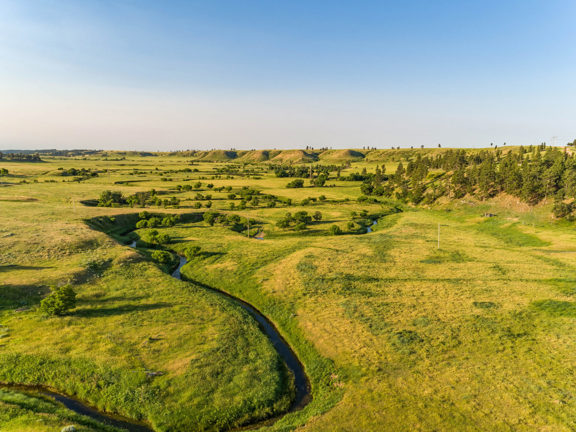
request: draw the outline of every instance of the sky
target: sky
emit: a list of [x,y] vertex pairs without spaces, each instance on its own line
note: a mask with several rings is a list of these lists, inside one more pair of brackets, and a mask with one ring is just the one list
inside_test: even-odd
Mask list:
[[90,148],[94,149],[145,150],[288,148],[320,147],[347,148],[409,146],[478,147],[494,144],[527,145],[543,142],[561,144],[576,139],[576,2],[572,0],[399,0],[391,1],[359,0],[0,0],[0,149]]

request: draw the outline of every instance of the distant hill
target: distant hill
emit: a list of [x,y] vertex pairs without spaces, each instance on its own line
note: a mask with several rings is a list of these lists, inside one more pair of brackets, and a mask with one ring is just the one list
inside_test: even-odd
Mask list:
[[217,162],[221,162],[230,161],[238,158],[238,152],[230,150],[211,150],[213,151],[203,152],[203,155],[198,159],[205,161]]
[[311,152],[300,150],[284,150],[270,160],[275,162],[282,163],[298,163],[313,162],[319,159],[317,154]]
[[366,156],[361,152],[356,150],[346,149],[344,150],[326,150],[320,154],[320,160],[325,161],[337,162],[356,161],[363,160]]
[[282,152],[279,150],[253,150],[245,153],[240,159],[246,162],[264,162],[269,160],[273,158]]

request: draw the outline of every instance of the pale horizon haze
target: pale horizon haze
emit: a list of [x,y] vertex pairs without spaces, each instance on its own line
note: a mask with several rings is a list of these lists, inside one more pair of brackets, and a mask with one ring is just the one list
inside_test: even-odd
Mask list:
[[94,0],[0,0],[0,149],[101,149],[162,151],[217,148],[226,149],[329,147],[342,148],[409,146],[478,147],[497,145],[564,144],[576,138],[576,4],[573,0],[447,1],[316,1],[212,0],[208,1]]

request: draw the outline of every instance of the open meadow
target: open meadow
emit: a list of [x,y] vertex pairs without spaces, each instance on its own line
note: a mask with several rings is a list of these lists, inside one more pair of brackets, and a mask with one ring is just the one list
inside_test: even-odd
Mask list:
[[[477,184],[457,179],[460,168],[446,168],[451,154],[444,149],[328,151],[319,154],[301,151],[172,153],[151,154],[100,152],[41,156],[41,161],[0,160],[0,244],[0,415],[0,430],[50,432],[74,424],[80,432],[122,430],[71,411],[40,392],[43,388],[77,399],[86,405],[156,431],[228,430],[313,431],[569,431],[576,430],[576,340],[576,239],[569,200],[523,187],[499,190],[480,173],[495,153],[495,166],[522,165],[522,160],[538,161],[550,168],[566,154],[541,151],[519,152],[518,163],[495,150],[467,150],[468,178],[478,174]],[[296,392],[293,372],[276,346],[238,300],[248,303],[268,319],[296,355],[306,374],[310,393],[298,407],[292,405]],[[56,286],[71,286],[78,297],[75,306],[61,316],[45,316],[39,304]],[[447,157],[420,174],[420,157]],[[172,276],[180,257],[185,257],[181,281]]]

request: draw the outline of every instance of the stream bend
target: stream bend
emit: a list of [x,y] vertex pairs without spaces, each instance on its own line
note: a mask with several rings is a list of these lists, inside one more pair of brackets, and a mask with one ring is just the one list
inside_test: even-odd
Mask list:
[[[280,334],[271,321],[252,305],[228,293],[195,281],[189,280],[201,287],[229,298],[246,311],[255,319],[282,359],[294,378],[295,396],[287,412],[283,413],[276,417],[246,425],[239,429],[244,430],[275,422],[286,414],[302,409],[312,400],[310,382],[302,364],[290,346]],[[137,423],[126,418],[103,412],[76,399],[56,392],[46,387],[31,385],[13,385],[0,383],[0,387],[10,390],[30,392],[47,396],[61,403],[71,411],[91,418],[101,423],[123,429],[132,432],[154,432],[152,428],[146,425]],[[180,261],[178,266],[171,275],[176,279],[188,281],[182,278],[181,269],[187,262],[185,257],[179,256]],[[137,241],[133,241],[129,246],[134,248]]]

